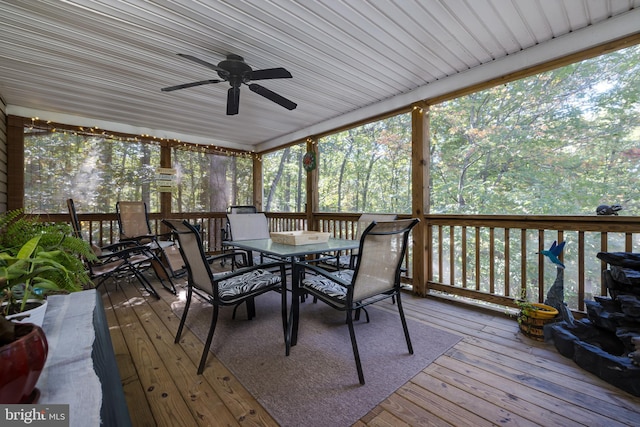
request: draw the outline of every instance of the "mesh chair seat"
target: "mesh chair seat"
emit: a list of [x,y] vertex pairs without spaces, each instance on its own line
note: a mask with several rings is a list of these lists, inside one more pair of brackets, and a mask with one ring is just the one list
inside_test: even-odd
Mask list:
[[[183,268],[180,258],[175,250],[171,255],[169,248],[173,246],[175,242],[160,239],[159,235],[153,234],[150,223],[146,203],[141,201],[118,201],[116,204],[116,210],[120,232],[120,241],[134,241],[141,245],[147,245],[153,252],[155,258],[152,263],[152,266],[158,276],[164,279],[161,282],[165,288],[174,294],[176,293],[175,286],[171,278],[180,276]],[[169,286],[165,285],[165,280],[169,283]]]
[[94,277],[104,277],[122,270],[126,266],[126,262],[122,259],[118,260],[101,264],[94,264],[91,268],[90,276]]
[[235,300],[239,297],[245,297],[249,294],[258,292],[263,289],[268,288],[282,281],[280,275],[274,274],[263,269],[259,269],[242,274],[242,275],[233,277],[229,279],[220,281],[218,287],[219,299],[230,302]]
[[[304,286],[322,293],[336,302],[344,304],[346,302],[348,287],[353,279],[353,270],[344,270],[346,271],[334,272],[329,274],[334,277],[332,279],[323,276],[309,275],[303,281]],[[349,285],[345,285],[338,283],[341,281],[346,281]]]
[[329,257],[323,260],[324,263],[328,265],[335,266],[333,267],[346,268],[344,269],[350,268],[350,265],[352,256],[350,255],[339,255],[341,256],[335,258],[331,257]]

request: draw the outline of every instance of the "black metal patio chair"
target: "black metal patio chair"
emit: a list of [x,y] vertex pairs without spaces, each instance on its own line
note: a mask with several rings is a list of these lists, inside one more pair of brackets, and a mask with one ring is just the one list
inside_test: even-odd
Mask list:
[[173,232],[179,241],[179,248],[188,274],[186,303],[174,342],[179,342],[194,293],[214,306],[209,330],[197,372],[201,374],[204,369],[207,357],[213,338],[221,306],[235,306],[247,302],[249,320],[255,316],[254,298],[269,291],[280,291],[282,304],[282,320],[283,334],[286,339],[287,319],[287,303],[286,280],[284,263],[273,263],[249,267],[233,271],[216,274],[212,272],[210,265],[211,260],[207,258],[199,234],[195,228],[186,221],[170,220],[162,220]]
[[[365,308],[369,305],[390,298],[395,298],[409,353],[414,354],[401,300],[400,278],[402,263],[406,250],[410,231],[419,222],[418,218],[384,222],[372,222],[362,233],[359,249],[359,258],[354,270],[330,272],[312,264],[305,265],[305,277],[301,280],[301,285],[294,290],[293,300],[295,305],[302,293],[307,293],[333,308],[345,312],[360,384],[365,382],[356,339],[353,321],[359,319],[359,311],[365,310],[367,322],[370,320]],[[291,341],[287,344],[294,345],[297,338],[297,327],[298,319],[293,316]]]

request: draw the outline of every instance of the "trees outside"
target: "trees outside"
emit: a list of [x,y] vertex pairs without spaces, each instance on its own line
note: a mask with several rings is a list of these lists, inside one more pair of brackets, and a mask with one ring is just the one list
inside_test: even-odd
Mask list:
[[333,212],[411,213],[411,114],[401,114],[389,118],[354,128],[322,138],[318,141],[319,195],[320,211]]
[[[623,208],[619,215],[640,215],[640,49],[638,45],[435,105],[430,108],[430,213],[457,214],[570,215],[594,215],[597,205],[621,204]],[[114,212],[117,200],[145,200],[153,213],[159,209],[159,194],[155,189],[155,172],[160,163],[160,146],[135,139],[116,139],[86,132],[73,132],[25,127],[25,211],[31,213],[66,212],[65,199],[74,197],[84,212]],[[401,114],[329,135],[318,140],[319,210],[325,212],[367,212],[407,214],[411,212],[411,115]],[[224,211],[228,205],[253,205],[252,156],[235,157],[176,147],[172,154],[179,184],[171,199],[173,212]],[[264,185],[263,210],[275,212],[300,212],[305,210],[307,175],[301,164],[307,146],[303,142],[262,156]],[[444,249],[454,247],[449,239],[469,241],[466,260],[459,254],[443,254],[455,258],[455,269],[467,266],[465,282],[474,283],[476,273],[480,275],[479,290],[488,291],[489,282],[488,259],[492,255],[497,270],[504,270],[506,251],[489,247],[492,230],[468,228],[439,243]],[[521,263],[525,263],[529,290],[539,289],[537,253],[519,254],[517,234],[495,231],[494,239],[510,240],[510,289],[495,292],[516,296],[523,285],[520,281]],[[577,245],[570,244],[580,237],[569,231],[562,238],[569,243],[565,248],[565,294],[574,307],[577,300]],[[599,286],[599,261],[586,265],[585,297]],[[585,259],[595,259],[601,236],[584,232]],[[608,250],[624,251],[625,234],[608,233]],[[530,230],[524,238],[528,248],[537,248],[537,234]],[[545,272],[544,283],[553,283],[553,269]],[[543,246],[549,247],[555,237],[548,233]]]
[[264,155],[262,159],[263,177],[263,210],[273,212],[301,212],[305,210],[306,196],[306,173],[302,167],[302,161],[306,148],[306,144],[298,144]]
[[[160,210],[155,171],[160,164],[160,146],[144,142],[63,131],[25,129],[25,213],[66,213],[66,199],[73,198],[83,212],[107,213],[114,212],[118,200],[144,200],[152,213]],[[253,204],[252,175],[252,158],[230,156],[175,148],[172,153],[174,167],[177,171],[178,186],[172,195],[172,211],[177,212],[224,211],[229,204]]]
[[201,211],[224,212],[229,205],[248,204],[253,204],[252,158],[229,156],[199,151],[193,151],[175,148],[172,153],[173,165],[176,170],[178,183],[177,188],[172,197],[172,212],[197,212]]
[[537,214],[574,215],[593,214],[599,204],[620,204],[625,208],[621,214],[638,215],[640,206],[640,177],[638,171],[640,156],[640,46],[626,49],[459,98],[433,107],[431,111],[431,213],[496,214]]
[[159,165],[160,147],[156,145],[102,137],[98,135],[30,128],[25,130],[25,213],[63,213],[67,212],[66,199],[73,198],[81,205],[84,212],[114,212],[117,200],[145,200],[152,210],[159,210],[159,197],[157,192],[151,190],[154,182],[156,165]]

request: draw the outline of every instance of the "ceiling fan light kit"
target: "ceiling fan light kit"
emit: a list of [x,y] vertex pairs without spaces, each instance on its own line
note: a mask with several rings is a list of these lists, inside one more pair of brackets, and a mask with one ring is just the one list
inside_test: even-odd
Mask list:
[[212,79],[204,80],[162,88],[161,91],[166,92],[203,85],[219,83],[225,81],[229,82],[230,86],[227,97],[227,115],[238,115],[239,107],[240,88],[242,84],[246,84],[250,90],[276,103],[289,110],[295,109],[297,104],[286,98],[258,84],[249,82],[257,80],[292,78],[292,75],[283,67],[258,70],[254,70],[246,63],[242,57],[232,54],[228,55],[226,59],[215,65],[188,54],[177,54],[180,56],[216,71],[220,79]]

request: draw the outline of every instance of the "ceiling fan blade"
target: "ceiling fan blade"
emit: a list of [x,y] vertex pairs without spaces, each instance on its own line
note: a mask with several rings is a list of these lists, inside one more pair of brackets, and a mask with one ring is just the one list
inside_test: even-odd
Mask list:
[[177,55],[190,60],[206,67],[214,70],[224,75],[223,77],[228,76],[229,72],[226,70],[215,65],[188,54],[182,54],[178,53]]
[[288,78],[293,78],[290,72],[283,68],[270,68],[272,69],[253,70],[251,74],[251,80],[273,79]]
[[297,106],[297,104],[266,88],[260,85],[256,84],[250,84],[249,86],[250,90],[261,95],[270,100],[280,105],[289,110],[294,110]]
[[234,115],[238,114],[239,108],[240,86],[231,87],[228,91],[227,104],[227,115]]
[[161,88],[161,91],[167,92],[176,90],[181,89],[197,86],[214,83],[218,83],[222,81],[223,80],[219,80],[215,79],[216,80],[206,80],[189,83],[172,86],[163,88]]

